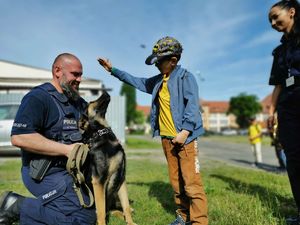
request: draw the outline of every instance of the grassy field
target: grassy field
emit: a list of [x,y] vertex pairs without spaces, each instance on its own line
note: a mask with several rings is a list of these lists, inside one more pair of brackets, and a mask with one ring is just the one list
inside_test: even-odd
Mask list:
[[[283,225],[284,221],[283,217],[288,214],[293,213],[294,204],[286,175],[276,174],[250,169],[244,169],[237,167],[229,166],[219,162],[212,161],[208,161],[202,164],[202,175],[209,204],[209,213],[210,225]],[[169,183],[166,165],[164,164],[146,160],[128,160],[127,167],[127,180],[130,198],[133,202],[132,206],[135,210],[133,216],[136,223],[140,225],[158,225],[167,224],[174,219],[174,215],[175,207],[173,203],[172,189]],[[22,185],[20,177],[20,158],[15,160],[10,160],[0,164],[0,193],[6,190],[12,190],[27,195],[28,193]],[[112,216],[108,225],[118,225],[125,224],[124,221]]]
[[138,138],[134,136],[133,137],[129,135],[126,138],[125,146],[130,149],[161,149],[161,143],[158,141],[154,141],[158,139],[155,139],[155,140],[150,137],[147,138],[149,139]]

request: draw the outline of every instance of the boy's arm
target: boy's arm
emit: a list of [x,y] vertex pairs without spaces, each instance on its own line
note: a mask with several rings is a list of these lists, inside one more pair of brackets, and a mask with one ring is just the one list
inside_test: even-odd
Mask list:
[[156,83],[154,77],[152,78],[142,78],[133,76],[130,74],[124,71],[122,71],[112,66],[111,62],[107,59],[102,58],[98,58],[98,60],[99,64],[103,66],[104,69],[111,73],[111,75],[115,76],[117,78],[121,81],[126,83],[140,90],[141,91],[151,94],[153,90],[155,83]]

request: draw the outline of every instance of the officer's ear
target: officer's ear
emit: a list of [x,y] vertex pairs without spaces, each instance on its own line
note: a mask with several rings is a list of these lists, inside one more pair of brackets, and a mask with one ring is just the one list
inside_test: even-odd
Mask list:
[[59,65],[54,65],[53,70],[53,75],[56,77],[54,78],[58,78],[57,79],[61,77],[62,73],[62,67]]

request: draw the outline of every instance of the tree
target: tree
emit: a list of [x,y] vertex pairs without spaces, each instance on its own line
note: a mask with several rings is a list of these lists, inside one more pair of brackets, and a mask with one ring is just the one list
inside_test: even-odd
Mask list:
[[133,122],[136,124],[144,124],[145,120],[145,117],[143,112],[138,110],[136,110],[135,115]]
[[119,94],[126,97],[126,124],[129,125],[132,121],[133,123],[136,115],[136,89],[133,87],[125,83],[123,83]]
[[228,112],[226,113],[231,113],[235,115],[236,117],[236,121],[240,128],[247,128],[249,125],[249,119],[254,116],[263,109],[262,108],[262,107],[258,100],[257,96],[253,95],[247,95],[246,93],[242,93],[237,96],[230,99],[229,108]]

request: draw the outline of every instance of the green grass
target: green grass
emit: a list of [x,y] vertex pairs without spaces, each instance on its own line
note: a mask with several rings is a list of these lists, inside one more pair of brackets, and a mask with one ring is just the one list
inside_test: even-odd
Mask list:
[[161,143],[159,142],[157,142],[151,139],[149,140],[127,136],[126,139],[126,143],[125,141],[126,148],[135,149],[161,149]]
[[[286,175],[268,173],[268,172],[229,166],[219,162],[211,161],[205,161],[202,166],[202,175],[208,199],[210,225],[284,225],[283,218],[286,214],[295,213],[294,209],[295,207],[290,190],[288,179]],[[129,197],[133,202],[132,206],[134,209],[133,217],[135,222],[140,225],[158,225],[167,224],[174,219],[174,215],[175,207],[173,201],[172,190],[169,181],[166,165],[145,160],[133,160],[129,159],[127,163],[127,180],[129,193]],[[6,190],[13,190],[23,194],[29,194],[22,185],[20,177],[20,159],[0,164],[0,193]],[[108,225],[125,225],[124,221],[112,216]]]

